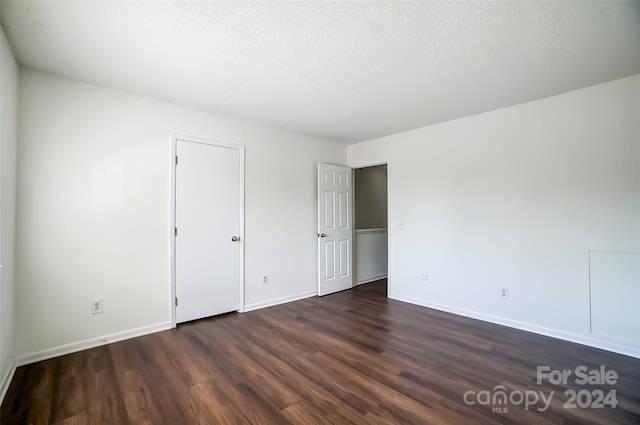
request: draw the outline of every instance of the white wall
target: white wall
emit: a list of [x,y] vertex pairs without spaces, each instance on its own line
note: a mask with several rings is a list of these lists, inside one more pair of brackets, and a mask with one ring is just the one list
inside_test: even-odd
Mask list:
[[[640,253],[632,253],[591,251],[589,264],[591,297],[591,332],[600,338],[632,346],[640,347]],[[613,312],[610,306],[616,306]]]
[[[17,262],[17,319],[16,352],[23,356],[65,345],[140,328],[144,331],[168,325],[170,318],[170,136],[171,132],[246,145],[245,226],[246,305],[260,305],[294,296],[315,293],[317,285],[316,162],[346,163],[346,146],[272,129],[200,111],[97,87],[32,71],[25,70],[20,73]],[[89,299],[104,298],[104,314],[89,316]],[[269,272],[270,284],[262,286],[260,275]]]
[[[596,344],[589,333],[589,250],[639,252],[640,248],[640,75],[631,77],[532,102],[349,146],[349,165],[355,167],[388,162],[390,266],[389,279],[389,296],[532,330]],[[509,301],[498,299],[498,289],[502,287],[510,288]],[[428,271],[429,281],[421,281],[420,274]],[[407,230],[398,230],[402,222]]]
[[0,271],[0,401],[2,397],[2,389],[8,384],[7,379],[11,369],[14,351],[13,341],[14,315],[13,311],[14,295],[14,239],[15,217],[16,177],[16,146],[18,75],[18,68],[14,57],[3,30],[0,30],[0,180],[0,263],[4,266]]
[[371,282],[386,277],[388,273],[388,237],[386,228],[381,228],[377,229],[361,229],[355,231],[355,272],[356,285]]

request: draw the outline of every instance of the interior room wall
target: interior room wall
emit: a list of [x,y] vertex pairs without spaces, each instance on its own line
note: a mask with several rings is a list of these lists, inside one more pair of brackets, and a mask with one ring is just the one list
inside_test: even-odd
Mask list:
[[[640,350],[617,345],[590,334],[589,250],[640,252],[640,74],[564,94],[349,146],[348,150],[349,166],[356,167],[384,162],[388,163],[389,209],[389,293],[390,297],[640,356]],[[508,288],[509,300],[499,298],[500,288]],[[617,315],[616,305],[609,305],[610,314]],[[429,280],[420,279],[426,271]]]
[[[170,181],[172,132],[246,146],[245,171],[245,303],[250,308],[316,293],[317,281],[316,162],[346,163],[346,145],[295,134],[176,105],[29,70],[20,71],[19,109],[18,220],[17,236],[16,353],[26,360],[53,354],[113,338],[153,331],[170,325]],[[89,315],[89,299],[104,298],[104,314]],[[261,274],[269,273],[269,285],[262,285]]]
[[380,165],[370,167],[360,168],[354,170],[355,191],[355,229],[380,228],[387,228],[387,165]]
[[18,96],[18,67],[3,30],[0,30],[0,180],[0,263],[3,267],[0,271],[0,400],[2,391],[7,383],[12,367],[14,350],[13,339],[14,317],[14,245],[16,181],[17,102]]

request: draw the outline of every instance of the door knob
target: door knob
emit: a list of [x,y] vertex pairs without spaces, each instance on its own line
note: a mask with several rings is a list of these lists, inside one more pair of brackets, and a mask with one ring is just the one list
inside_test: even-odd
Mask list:
[[324,238],[328,235],[325,233],[318,233],[318,237],[323,238]]
[[240,240],[241,239],[237,236],[232,236],[231,240],[232,242],[236,242]]

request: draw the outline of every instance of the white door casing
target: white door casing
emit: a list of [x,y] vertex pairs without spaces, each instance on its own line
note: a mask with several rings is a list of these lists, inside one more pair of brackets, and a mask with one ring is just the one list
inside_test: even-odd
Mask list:
[[174,182],[173,295],[173,324],[243,309],[243,221],[244,147],[189,137],[174,136],[174,146],[176,157],[174,168]]
[[348,167],[319,163],[318,168],[318,295],[324,295],[352,288],[353,284],[353,269],[352,265],[353,251],[353,186],[352,169]]

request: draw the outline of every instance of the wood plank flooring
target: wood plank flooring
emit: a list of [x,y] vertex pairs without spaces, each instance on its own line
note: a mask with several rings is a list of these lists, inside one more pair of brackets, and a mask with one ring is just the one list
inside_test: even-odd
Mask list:
[[[196,424],[320,424],[635,424],[640,424],[640,360],[387,299],[385,280],[321,298],[316,297],[244,314],[231,314],[189,323],[170,330],[19,367],[1,407],[1,425],[165,424],[169,425]],[[616,385],[578,385],[573,374],[566,384],[536,383],[536,367],[547,365],[556,370],[573,370],[580,365],[596,371],[602,365],[618,374]],[[565,408],[567,390],[594,392],[616,390],[617,408]],[[525,409],[518,394],[532,396],[534,391],[548,396],[554,391],[549,408],[543,411],[542,401]],[[480,404],[485,395],[494,396],[500,385],[513,400],[504,404]]]

